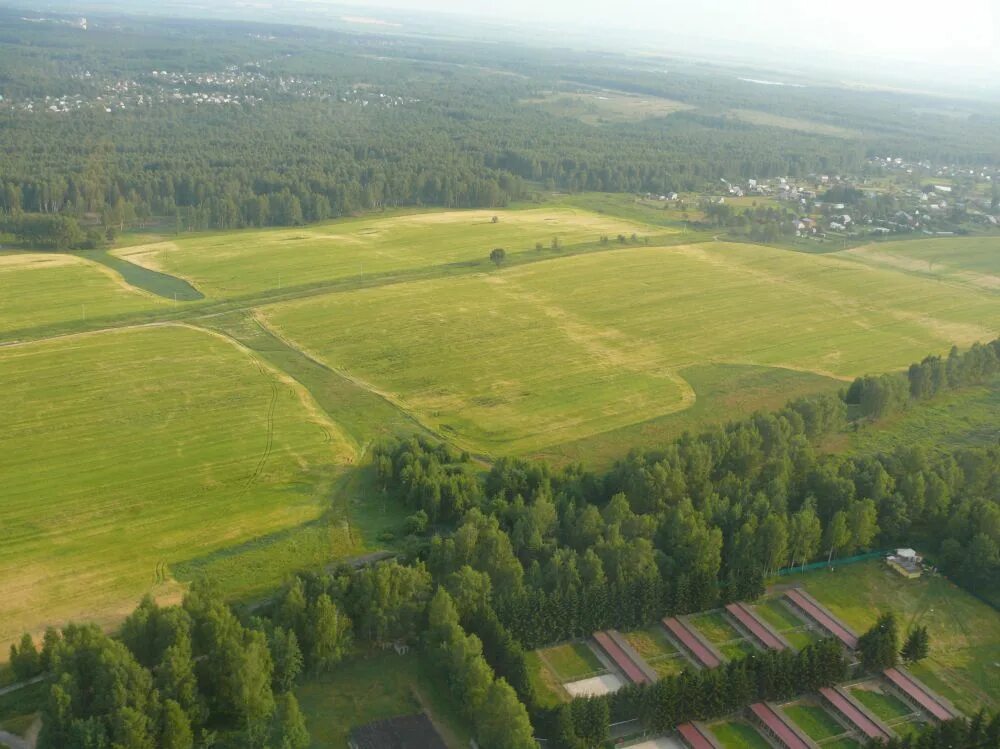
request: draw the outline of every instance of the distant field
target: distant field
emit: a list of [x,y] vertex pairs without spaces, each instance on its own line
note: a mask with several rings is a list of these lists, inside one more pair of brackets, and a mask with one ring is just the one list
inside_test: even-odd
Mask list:
[[49,324],[144,311],[166,307],[170,302],[125,284],[117,274],[102,266],[72,255],[53,253],[16,253],[0,252],[0,333]]
[[598,125],[604,123],[639,121],[657,117],[665,117],[675,112],[691,109],[691,106],[674,100],[652,96],[643,96],[612,91],[573,92],[554,93],[539,99],[527,100],[526,104],[538,106],[554,115],[576,119],[590,125]]
[[988,237],[951,237],[889,242],[872,244],[846,251],[843,255],[871,265],[884,267],[966,283],[975,287],[1000,292],[1000,236]]
[[772,127],[820,135],[850,139],[858,138],[862,135],[858,131],[815,121],[789,117],[761,111],[742,109],[730,110],[730,115],[748,123],[765,127]]
[[632,248],[559,259],[458,278],[443,278],[335,294],[269,306],[262,311],[267,321],[302,349],[380,392],[434,430],[471,449],[488,453],[531,453],[683,411],[695,403],[695,391],[683,375],[687,367],[735,364],[783,369],[836,380],[903,367],[932,352],[991,338],[1000,322],[1000,300],[989,292],[970,290],[826,256],[810,256],[753,245],[706,243],[662,248]]
[[771,746],[757,730],[745,721],[735,719],[713,724],[708,728],[725,749],[771,749]]
[[801,581],[808,591],[857,631],[863,632],[874,623],[880,612],[891,610],[897,614],[903,631],[916,624],[927,626],[931,640],[930,657],[911,668],[915,675],[952,702],[961,710],[971,715],[981,706],[995,711],[1000,705],[1000,614],[941,577],[925,577],[918,580],[906,580],[890,570],[879,560],[839,568],[834,572],[815,572],[782,579],[783,582]]
[[[0,436],[0,471],[4,484],[0,513],[0,586],[4,613],[0,620],[0,653],[22,630],[34,630],[72,618],[111,623],[134,607],[141,595],[150,591],[169,597],[180,590],[171,573],[188,563],[264,536],[315,524],[323,517],[329,488],[354,454],[335,426],[296,382],[262,366],[227,339],[183,326],[133,328],[0,349],[0,409],[5,415]],[[306,557],[291,556],[278,565],[274,559],[232,566],[230,578],[219,580],[228,592],[278,584],[290,566],[302,564]],[[323,559],[350,542],[340,524],[327,527]]]
[[376,216],[287,229],[211,233],[122,249],[113,253],[137,264],[184,278],[210,298],[233,297],[276,288],[320,283],[463,262],[487,262],[491,250],[500,246],[508,253],[533,251],[540,241],[548,252],[553,237],[558,237],[564,249],[583,244],[597,244],[601,235],[638,234],[645,237],[668,234],[671,230],[563,207],[522,210],[489,210],[428,212],[381,218]]

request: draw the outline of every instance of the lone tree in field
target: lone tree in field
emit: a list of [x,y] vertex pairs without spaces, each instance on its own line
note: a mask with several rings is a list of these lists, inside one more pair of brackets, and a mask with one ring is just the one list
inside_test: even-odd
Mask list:
[[915,662],[927,657],[929,653],[929,635],[926,626],[916,626],[909,633],[901,651],[901,655],[904,660],[908,662]]
[[499,222],[499,217],[496,215],[494,215],[491,220],[491,223],[495,224]]
[[491,251],[489,258],[498,268],[505,261],[506,253],[503,248],[496,248]]
[[858,647],[861,654],[861,662],[868,671],[878,671],[895,666],[898,662],[899,648],[899,640],[897,624],[894,614],[888,612],[881,615],[875,625],[859,638]]
[[551,250],[559,250],[561,247],[561,242],[558,236],[554,236],[551,241]]

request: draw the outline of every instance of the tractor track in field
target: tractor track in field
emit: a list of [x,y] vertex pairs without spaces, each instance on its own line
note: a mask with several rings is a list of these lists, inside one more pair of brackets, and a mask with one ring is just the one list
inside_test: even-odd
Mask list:
[[269,381],[271,393],[266,415],[266,440],[264,449],[257,463],[253,472],[245,484],[241,493],[242,498],[263,473],[264,467],[273,449],[274,427],[274,419],[279,390],[277,384],[259,359],[254,355],[253,360],[261,374]]

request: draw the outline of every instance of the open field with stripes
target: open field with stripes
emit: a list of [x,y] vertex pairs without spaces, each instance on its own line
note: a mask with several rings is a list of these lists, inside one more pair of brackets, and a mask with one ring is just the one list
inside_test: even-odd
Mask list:
[[875,243],[847,251],[843,255],[872,266],[891,268],[918,275],[922,275],[965,284],[978,288],[1000,292],[1000,237],[965,237],[958,239],[951,237]]
[[[181,589],[171,570],[264,537],[316,524],[328,509],[326,495],[355,450],[297,382],[263,364],[229,339],[189,327],[171,325],[90,334],[0,349],[0,409],[6,417],[0,435],[0,473],[4,478],[0,526],[0,592],[4,601],[0,627],[1,651],[24,630],[36,631],[72,618],[109,622],[132,609],[141,595],[150,591],[169,597]],[[278,584],[291,560],[269,559],[267,563],[234,565],[220,582],[241,589]],[[314,538],[319,558],[355,547],[341,521]]]

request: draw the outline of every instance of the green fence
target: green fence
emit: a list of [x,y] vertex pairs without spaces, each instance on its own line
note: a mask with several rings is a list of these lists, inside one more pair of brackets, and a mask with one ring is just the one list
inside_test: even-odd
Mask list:
[[828,562],[823,561],[787,568],[780,570],[776,573],[779,576],[783,576],[825,568],[853,564],[877,558],[882,558],[894,550],[877,550],[849,557],[833,559]]

